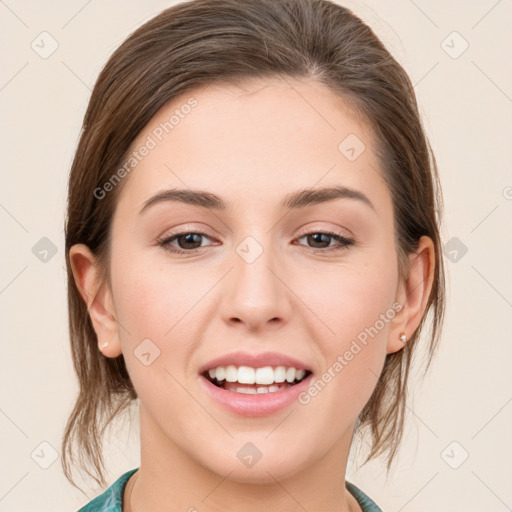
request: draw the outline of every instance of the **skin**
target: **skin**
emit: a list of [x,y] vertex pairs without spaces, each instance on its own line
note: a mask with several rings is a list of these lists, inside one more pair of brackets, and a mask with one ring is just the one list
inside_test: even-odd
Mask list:
[[[410,254],[411,268],[406,280],[399,280],[391,196],[381,176],[372,132],[343,99],[316,81],[258,80],[242,88],[232,85],[210,86],[186,93],[161,109],[131,145],[138,149],[157,126],[193,96],[199,103],[131,172],[124,186],[113,218],[111,254],[111,286],[99,280],[94,257],[85,245],[75,245],[70,251],[75,280],[87,304],[91,318],[105,357],[123,355],[140,401],[141,464],[125,490],[124,510],[138,512],[143,510],[258,511],[361,511],[343,483],[356,418],[370,397],[387,355],[402,349],[401,332],[410,337],[421,321],[432,284],[434,253],[431,239],[423,237],[415,254]],[[198,367],[216,356],[242,349],[250,352],[275,351],[306,361],[317,377],[327,371],[363,329],[374,324],[396,301],[402,308],[307,406],[295,402],[276,414],[254,418],[239,417],[213,402],[201,387]],[[284,211],[279,204],[289,192],[340,184],[365,193],[375,210],[355,199],[341,198],[296,210]],[[139,216],[143,203],[156,192],[172,187],[198,189],[218,194],[231,206],[224,212],[170,201],[154,205]],[[201,247],[192,255],[173,254],[158,244],[157,238],[182,232],[204,232],[192,247]],[[367,146],[357,159],[351,162],[337,149],[341,141],[352,132]],[[256,239],[264,252],[249,265],[235,250],[248,235]],[[144,339],[150,339],[162,352],[148,367],[132,353]],[[356,241],[337,251],[324,252],[340,244],[330,237],[315,241],[304,235],[332,230]],[[261,459],[249,469],[235,455],[249,441],[263,453]],[[172,247],[191,251],[183,239],[172,241]],[[131,509],[125,502],[131,492]]]

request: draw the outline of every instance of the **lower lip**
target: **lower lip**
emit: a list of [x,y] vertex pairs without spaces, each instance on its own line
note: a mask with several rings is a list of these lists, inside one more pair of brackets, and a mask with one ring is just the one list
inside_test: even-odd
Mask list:
[[230,411],[241,416],[246,416],[250,417],[270,415],[285,408],[298,399],[298,395],[309,387],[313,375],[311,374],[296,385],[273,392],[250,394],[244,394],[226,390],[215,385],[205,377],[201,375],[200,379],[206,391],[213,400]]

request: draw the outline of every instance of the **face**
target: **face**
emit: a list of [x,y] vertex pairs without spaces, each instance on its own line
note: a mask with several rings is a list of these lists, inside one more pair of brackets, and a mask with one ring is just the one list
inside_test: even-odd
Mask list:
[[[111,357],[122,352],[140,400],[143,450],[152,448],[154,457],[178,450],[206,469],[239,481],[265,482],[286,477],[312,466],[331,453],[338,457],[348,449],[355,421],[374,389],[387,353],[400,349],[401,289],[398,273],[392,201],[382,176],[371,131],[342,98],[320,83],[265,80],[243,88],[214,85],[182,95],[161,109],[131,145],[138,163],[127,172],[112,224],[111,285],[107,298],[117,323],[109,347]],[[229,380],[259,379],[260,385],[225,383]],[[205,377],[208,371],[222,383],[222,389]],[[184,190],[181,194],[157,196],[169,190]],[[253,467],[246,456],[261,457]],[[333,189],[322,196],[319,189]]]

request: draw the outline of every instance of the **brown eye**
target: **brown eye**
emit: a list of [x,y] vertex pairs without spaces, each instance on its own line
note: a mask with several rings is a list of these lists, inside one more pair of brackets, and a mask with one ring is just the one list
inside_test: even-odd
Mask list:
[[[328,252],[332,250],[341,250],[354,243],[354,241],[336,233],[326,232],[313,232],[302,236],[299,239],[305,238],[310,248],[319,252]],[[339,243],[337,245],[330,245],[333,240]]]
[[[206,234],[198,232],[183,232],[158,240],[159,245],[163,247],[166,250],[177,253],[192,253],[202,247],[202,237],[209,238]],[[176,245],[172,243],[176,241]]]
[[325,248],[329,246],[331,241],[333,237],[325,233],[314,233],[306,235],[308,243],[312,245],[313,248]]
[[195,233],[189,233],[185,234],[177,235],[175,238],[178,244],[179,248],[184,249],[195,249],[201,246],[201,234]]

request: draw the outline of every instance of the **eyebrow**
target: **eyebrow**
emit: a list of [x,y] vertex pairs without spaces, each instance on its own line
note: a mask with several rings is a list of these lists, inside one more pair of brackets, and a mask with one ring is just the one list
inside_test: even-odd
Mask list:
[[[282,208],[289,210],[303,208],[330,201],[337,199],[350,199],[359,201],[376,211],[374,205],[366,195],[360,191],[355,189],[340,185],[315,189],[307,189],[301,190],[291,193],[286,196],[281,204]],[[172,201],[215,210],[227,210],[228,204],[222,198],[215,194],[206,191],[187,189],[169,189],[157,193],[144,202],[139,214],[141,214],[147,210],[152,206],[159,203]]]

